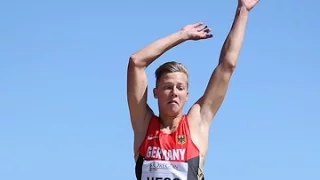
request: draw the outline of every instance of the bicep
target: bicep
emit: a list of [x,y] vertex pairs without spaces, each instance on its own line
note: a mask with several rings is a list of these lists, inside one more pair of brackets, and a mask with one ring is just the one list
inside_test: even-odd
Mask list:
[[130,60],[128,65],[127,74],[127,98],[130,115],[131,121],[133,128],[136,131],[140,131],[144,129],[140,129],[147,123],[146,120],[146,115],[151,111],[147,104],[147,79],[145,71],[145,69],[137,66]]
[[211,122],[221,105],[223,101],[226,94],[231,76],[232,75],[232,71],[223,67],[222,65],[218,65],[213,72],[211,76],[205,91],[203,95],[198,101],[197,103],[200,107],[200,111],[201,119],[206,122]]

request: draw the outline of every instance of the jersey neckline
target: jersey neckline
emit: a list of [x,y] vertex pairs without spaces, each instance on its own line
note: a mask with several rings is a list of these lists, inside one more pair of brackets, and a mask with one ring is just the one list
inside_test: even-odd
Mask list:
[[171,135],[177,132],[178,128],[180,127],[181,123],[183,123],[184,120],[186,120],[186,115],[182,115],[175,130],[170,133],[163,132],[161,129],[161,120],[159,115],[158,117],[155,115],[153,116],[157,118],[158,127],[159,131],[159,134],[166,135]]

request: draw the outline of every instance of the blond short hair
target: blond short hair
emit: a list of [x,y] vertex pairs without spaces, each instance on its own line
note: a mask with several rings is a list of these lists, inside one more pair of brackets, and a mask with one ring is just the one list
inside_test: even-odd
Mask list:
[[170,61],[161,65],[156,69],[155,74],[156,80],[156,84],[157,86],[158,82],[163,75],[169,73],[180,72],[184,73],[187,77],[188,79],[188,72],[186,67],[181,63],[174,61]]

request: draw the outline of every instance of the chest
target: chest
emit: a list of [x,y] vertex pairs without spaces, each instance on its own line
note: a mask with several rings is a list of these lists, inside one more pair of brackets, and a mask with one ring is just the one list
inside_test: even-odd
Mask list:
[[188,140],[188,136],[185,134],[181,133],[177,133],[167,134],[161,133],[157,132],[159,133],[152,133],[147,136],[145,142],[145,158],[148,159],[166,160],[173,161],[185,161],[187,157]]

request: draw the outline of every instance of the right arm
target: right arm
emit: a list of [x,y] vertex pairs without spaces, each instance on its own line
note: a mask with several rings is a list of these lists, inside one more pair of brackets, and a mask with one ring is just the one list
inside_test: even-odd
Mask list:
[[159,57],[168,50],[181,43],[187,40],[184,36],[182,30],[172,34],[158,40],[148,45],[142,49],[138,51],[131,56],[129,60],[127,72],[127,98],[130,116],[132,127],[134,131],[134,148],[136,152],[143,141],[150,119],[153,113],[147,104],[147,79],[146,75],[145,70],[153,61]]
[[134,147],[135,157],[137,157],[138,149],[143,141],[148,127],[149,122],[153,114],[152,110],[150,108],[147,103],[147,79],[146,75],[145,70],[153,61],[159,57],[164,53],[170,49],[188,40],[197,40],[211,38],[213,34],[210,34],[211,29],[207,28],[207,26],[200,22],[193,24],[187,25],[177,32],[174,33],[160,39],[148,45],[142,49],[138,51],[131,56],[129,60],[127,72],[127,98],[131,122],[134,133]]

